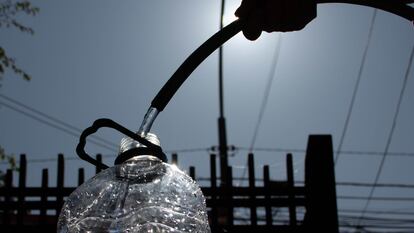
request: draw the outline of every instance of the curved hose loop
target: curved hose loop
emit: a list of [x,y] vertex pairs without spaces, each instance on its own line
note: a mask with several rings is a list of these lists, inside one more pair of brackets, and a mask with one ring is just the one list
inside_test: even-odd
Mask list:
[[[86,138],[92,134],[98,131],[98,129],[105,127],[114,129],[133,139],[146,146],[147,147],[134,152],[146,154],[150,153],[155,155],[163,161],[166,162],[166,155],[162,151],[161,147],[152,143],[146,139],[131,131],[117,123],[109,119],[102,118],[95,121],[92,126],[89,127],[84,130],[81,135],[76,150],[77,153],[80,158],[92,164],[101,169],[105,169],[109,167],[105,164],[98,161],[85,152]],[[121,163],[132,157],[134,154],[128,153],[130,154],[122,154],[117,157],[115,165]]]
[[[151,106],[161,112],[166,106],[176,92],[193,71],[213,52],[231,38],[242,30],[243,23],[240,19],[233,22],[211,37],[192,53],[176,71],[163,87],[161,89],[152,101]],[[414,3],[414,0],[316,0],[317,4],[328,3],[345,3],[371,7],[377,8],[397,15],[410,21],[414,21],[414,9],[406,4]]]
[[[163,110],[180,87],[190,75],[207,57],[228,40],[240,32],[243,26],[243,21],[239,19],[233,22],[211,37],[192,53],[176,71],[153,99],[149,113],[156,112],[156,114],[149,114],[149,118],[144,119],[144,132],[149,130],[158,113]],[[146,153],[150,152],[155,154],[161,160],[166,161],[166,157],[161,148],[113,121],[109,119],[99,119],[94,122],[92,126],[84,130],[81,135],[76,150],[77,153],[80,158],[102,169],[108,168],[108,166],[94,159],[85,152],[86,138],[90,135],[94,133],[100,128],[105,127],[112,128],[147,146],[147,149],[140,149],[141,153]],[[316,0],[317,4],[326,3],[345,3],[373,7],[395,14],[414,23],[414,9],[406,4],[414,3],[414,0]],[[128,159],[130,155],[125,154],[117,156],[116,163],[117,164]]]

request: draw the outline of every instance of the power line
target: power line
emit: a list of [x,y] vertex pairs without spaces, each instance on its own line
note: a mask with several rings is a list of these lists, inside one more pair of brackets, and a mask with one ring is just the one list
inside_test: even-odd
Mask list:
[[[0,97],[7,100],[8,101],[23,108],[39,115],[57,124],[59,124],[72,130],[81,133],[83,130],[70,124],[50,115],[43,112],[27,105],[3,94],[0,94]],[[103,143],[114,146],[117,149],[118,145],[112,142],[100,137],[95,135],[91,135],[91,137],[102,142]]]
[[[410,212],[394,211],[385,210],[381,211],[377,210],[371,210],[366,211],[367,214],[382,215],[403,215],[414,216],[414,212]],[[338,212],[351,213],[361,213],[361,210],[351,209],[339,209]]]
[[[340,196],[342,195],[336,197],[339,199],[348,200],[358,200],[383,201],[414,201],[414,198],[410,197],[380,197],[362,196]],[[364,213],[363,210],[362,213]]]
[[[398,224],[414,224],[414,219],[394,218],[387,217],[389,218],[371,217],[364,217],[363,219],[364,221],[369,223],[370,224],[377,223],[391,225]],[[341,215],[339,216],[341,219],[356,220],[360,217],[359,216],[349,215]]]
[[[386,188],[397,188],[412,189],[414,188],[414,184],[405,184],[387,183],[371,183],[355,182],[351,182],[343,181],[341,182],[336,182],[336,185],[339,186],[345,186],[360,187],[364,187],[371,188],[369,187]],[[298,181],[295,183],[300,183],[304,184],[304,182],[302,181]]]
[[[365,151],[341,151],[342,154],[355,155],[367,155],[382,156],[383,152]],[[414,155],[414,153],[406,152],[389,152],[388,155],[391,156],[396,156],[409,157],[413,157]]]
[[414,188],[414,185],[406,184],[399,184],[381,183],[376,183],[378,184],[372,183],[367,183],[349,182],[336,182],[336,185],[343,186],[363,187],[373,187],[392,188]]
[[258,119],[256,123],[255,128],[251,142],[249,150],[251,152],[253,150],[260,127],[263,117],[268,101],[273,81],[275,77],[276,70],[280,54],[282,39],[282,35],[283,34],[279,33],[277,42],[275,50],[272,64],[271,69],[269,73],[268,79],[266,83],[265,89],[261,105],[259,112]]
[[[355,102],[361,79],[364,68],[367,55],[373,32],[373,30],[376,18],[377,9],[374,9],[373,15],[371,20],[367,41],[364,50],[361,62],[358,73],[357,80],[355,84],[352,96],[351,101],[346,118],[345,122],[339,142],[338,149],[338,151],[341,151],[344,141],[349,125],[350,120],[353,110]],[[334,162],[335,166],[340,156],[340,153],[337,153]]]
[[[83,130],[50,115],[26,105],[25,104],[5,95],[1,94],[0,93],[0,97],[14,104],[27,110],[37,114],[47,119],[48,120],[43,120],[38,117],[28,113],[20,110],[8,104],[4,104],[5,106],[26,116],[35,118],[35,120],[39,121],[52,127],[56,126],[56,125],[52,126],[52,125],[45,122],[50,121],[55,123],[59,127],[59,130],[63,130],[64,132],[72,135],[73,136],[79,137],[80,134]],[[196,148],[186,149],[168,150],[164,152],[168,153],[186,153],[204,151],[209,151],[212,149],[205,147],[207,148]],[[101,142],[114,147],[118,147],[118,144],[109,141],[96,135],[91,135],[91,139],[95,139]],[[64,128],[65,127],[73,131],[76,131],[79,135],[75,134]],[[40,159],[38,161],[47,161],[50,159]],[[111,148],[112,151],[118,152],[112,148]],[[60,128],[59,125],[64,126]],[[110,147],[104,147],[108,149]]]
[[[384,210],[385,211],[369,211],[366,213],[375,214],[385,214],[398,215],[402,217],[396,218],[396,216],[382,217],[376,217],[372,216],[368,217],[364,217],[364,222],[361,224],[355,224],[355,223],[359,216],[343,214],[339,214],[339,227],[343,228],[362,229],[368,228],[372,229],[379,228],[404,230],[408,229],[409,230],[413,229],[414,220],[412,218],[414,212],[400,212]],[[278,215],[280,221],[285,221],[287,225],[289,220],[284,218],[289,218],[289,213],[286,208],[276,208],[273,212],[273,216]],[[343,213],[360,213],[360,210],[346,209],[339,209],[338,212]],[[250,219],[247,210],[244,216],[238,218],[238,220],[244,220],[248,222]],[[297,215],[304,216],[306,210],[302,209],[297,210]],[[263,213],[257,217],[259,221],[263,221]],[[300,219],[298,222],[303,223]],[[403,230],[398,232],[404,232]],[[413,232],[411,231],[405,231],[408,232]]]
[[[259,112],[258,119],[256,123],[254,132],[253,134],[251,143],[249,149],[250,154],[253,150],[260,127],[267,104],[269,97],[273,81],[274,80],[277,66],[281,49],[282,37],[281,33],[278,33],[278,38],[273,57],[273,62],[270,64],[272,64],[266,84],[264,93],[261,105]],[[247,170],[245,169],[242,176],[246,176],[246,174]],[[238,186],[242,185],[242,182],[237,185]]]
[[[75,133],[63,127],[56,124],[50,122],[32,114],[19,109],[2,101],[0,101],[0,105],[4,106],[12,110],[28,117],[32,119],[42,123],[46,125],[61,131],[77,138],[79,137],[79,133]],[[90,141],[90,142],[96,145],[107,149],[111,151],[115,152],[117,151],[113,149],[115,148],[110,147],[105,144],[91,140]]]
[[[408,212],[404,213],[400,212],[378,211],[369,211],[369,213],[376,214],[380,213],[382,214],[389,213],[402,216],[398,218],[392,217],[364,217],[364,222],[361,224],[355,224],[355,220],[357,220],[359,216],[343,214],[339,214],[339,227],[344,228],[354,228],[358,229],[365,228],[379,228],[383,227],[389,229],[413,229],[414,220],[411,218],[414,214],[414,212]],[[278,211],[279,217],[289,217],[289,214],[287,210],[281,207]],[[358,213],[361,211],[355,210],[343,210],[339,209],[338,212]],[[303,210],[298,210],[297,214],[303,214],[306,212]],[[258,216],[259,221],[263,216]]]
[[[50,162],[54,162],[58,160],[58,159],[57,155],[56,157],[43,158],[35,159],[27,159],[26,162],[29,163],[41,163]],[[82,160],[82,159],[76,156],[70,156],[66,157],[66,156],[64,157],[65,161],[76,160]],[[102,158],[113,158],[117,156],[117,154],[113,154],[109,155],[102,155]],[[3,161],[4,162],[0,162],[0,166],[1,165],[9,164],[7,162]],[[17,160],[16,163],[19,163],[19,160]]]
[[[361,225],[357,225],[353,224],[355,218],[352,216],[340,216],[340,221],[339,226],[345,228],[361,229],[362,228],[385,228],[389,230],[395,229],[404,230],[406,229],[409,230],[413,228],[413,221],[409,219],[404,219],[382,218],[370,218],[366,219],[366,224]],[[246,223],[250,222],[250,215],[249,217],[246,211],[246,214],[241,213],[240,216],[235,216],[233,220]],[[277,225],[289,225],[289,220],[287,219],[272,219],[272,223],[277,223]],[[264,215],[260,215],[256,217],[258,221],[265,221]],[[299,224],[303,224],[303,220],[298,222]],[[287,216],[280,216],[282,217],[289,217]],[[396,231],[391,231],[394,232]]]
[[[375,178],[374,184],[377,184],[379,180],[380,176],[382,172],[386,157],[387,157],[388,151],[392,141],[397,122],[402,102],[411,69],[411,66],[413,62],[414,54],[414,44],[409,58],[409,59],[407,68],[405,74],[402,87],[399,96],[391,127],[387,140],[386,146],[381,160],[380,165]],[[375,189],[375,185],[371,188],[369,196],[370,197],[367,201],[364,207],[363,211],[361,215],[361,219],[363,217],[370,203],[370,201],[374,193]]]
[[[167,150],[163,152],[170,154],[177,153],[189,153],[196,152],[207,151],[208,152],[210,148],[194,148],[192,149],[185,149],[171,150]],[[57,161],[57,157],[48,157],[50,158],[31,159],[27,159],[27,163],[40,163]],[[82,160],[78,157],[74,156],[69,156],[71,157],[65,157],[65,160]],[[105,154],[107,155],[102,155],[103,158],[113,158],[117,156],[117,154]],[[0,162],[0,165],[8,164],[8,162]],[[17,162],[19,162],[18,159]]]
[[[367,211],[367,213],[374,215],[393,215],[410,216],[414,216],[414,212],[409,212],[390,210],[375,210],[371,211]],[[362,210],[350,209],[338,209],[338,212],[343,213],[360,213],[361,211]],[[287,209],[283,208],[279,208],[281,209],[275,209],[281,214],[287,214],[289,213]],[[300,209],[296,211],[299,214],[305,214],[306,211],[302,209]],[[343,214],[342,214],[338,216],[343,216]]]
[[[188,156],[184,154],[199,152],[207,152],[207,153],[211,152],[211,148],[207,147],[203,148],[178,149],[170,149],[163,151],[168,154],[183,153],[178,155],[184,156]],[[373,152],[365,151],[367,152],[359,151],[342,151],[342,154],[359,155],[381,155],[381,152]],[[296,151],[305,152],[305,150],[295,149],[271,148],[259,148],[258,151],[262,150],[263,151],[268,151],[275,152],[273,151],[282,152],[289,152]],[[371,187],[373,184],[366,183],[348,182],[337,182],[337,185],[350,186],[367,186]],[[414,188],[414,185],[392,184],[377,184],[376,188],[377,187],[399,187]],[[389,152],[388,156],[392,155],[395,156],[405,156],[414,157],[414,153],[394,152]],[[38,159],[26,160],[29,162],[33,163],[53,161],[58,160],[55,158],[46,158],[42,159]],[[236,180],[246,180],[249,178],[243,177],[233,178]],[[116,153],[111,155],[104,155],[104,157],[116,157]],[[281,164],[282,163],[276,162],[278,163],[269,164],[270,167]],[[247,168],[247,166],[240,166],[237,168],[243,169]],[[260,168],[264,165],[257,165],[256,168]],[[79,159],[77,156],[72,159]],[[6,162],[0,162],[1,165]],[[296,181],[296,183],[301,183],[300,181]],[[242,147],[241,150],[245,150]],[[209,179],[208,177],[204,179]],[[256,180],[261,180],[260,178]]]
[[209,152],[211,151],[211,148],[205,147],[207,148],[199,148],[183,149],[170,150],[166,150],[163,152],[168,153],[183,153],[200,152],[202,151]]
[[[290,148],[257,148],[257,147],[253,149],[253,151],[272,152],[276,152],[295,153],[306,153],[306,149]],[[345,150],[341,151],[334,151],[334,153],[338,153],[350,155],[363,155],[382,156],[384,152],[370,151],[358,151],[348,150]],[[410,152],[390,152],[387,154],[393,156],[414,157],[414,153]],[[245,151],[249,151],[249,148],[245,147],[236,147],[237,150]]]
[[[410,189],[414,189],[414,184],[404,184],[384,183],[376,183],[378,184],[370,183],[349,182],[344,181],[346,182],[336,182],[337,187],[338,186],[345,186],[360,187],[364,187],[369,188],[373,186],[383,188],[395,188]],[[203,181],[209,181],[212,179],[209,177],[197,177],[196,180]],[[233,177],[233,180],[239,180],[237,181],[243,180],[245,181],[249,179],[245,177]],[[261,182],[265,180],[262,178],[255,178],[255,181]],[[304,184],[304,182],[302,181],[297,181],[294,183],[300,184]],[[221,179],[219,178],[221,177],[216,177],[217,180]]]

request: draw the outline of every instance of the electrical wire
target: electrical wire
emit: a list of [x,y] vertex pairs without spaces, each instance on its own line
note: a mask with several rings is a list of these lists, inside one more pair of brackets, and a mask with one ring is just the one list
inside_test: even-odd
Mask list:
[[[414,212],[405,212],[399,211],[381,210],[383,211],[376,210],[372,210],[370,211],[366,211],[367,214],[380,215],[397,215],[414,216]],[[338,212],[349,213],[360,213],[361,211],[362,210],[350,209],[339,209]]]
[[[383,227],[390,230],[394,229],[414,229],[414,221],[412,218],[414,212],[405,212],[385,211],[369,211],[370,214],[374,214],[374,216],[367,217],[364,218],[364,224],[354,224],[358,218],[358,216],[346,214],[343,213],[360,213],[360,210],[349,210],[339,209],[338,212],[342,214],[338,214],[339,220],[339,227],[344,228],[360,229],[363,228],[379,228]],[[289,213],[286,208],[277,208],[276,210],[280,218],[289,218]],[[401,217],[395,218],[397,216],[379,217],[374,217],[378,214],[385,214],[398,215]],[[297,209],[297,215],[304,216],[306,210],[302,209]],[[258,220],[262,220],[263,216],[258,216]],[[274,210],[273,215],[274,217],[275,212]],[[392,232],[388,231],[386,232]]]
[[[393,188],[410,189],[414,189],[414,184],[404,184],[384,183],[376,183],[378,184],[371,183],[367,183],[349,182],[345,181],[343,182],[336,182],[336,186],[341,186],[362,187],[369,188],[373,186],[383,188]],[[197,180],[204,181],[209,181],[212,179],[208,177],[197,177]],[[248,178],[244,177],[233,177],[233,180],[248,180]],[[255,178],[255,181],[261,182],[265,180],[262,178]],[[296,184],[304,184],[304,182],[302,181],[295,181]],[[220,177],[216,177],[217,180],[220,180]]]
[[[257,148],[257,147],[253,149],[253,151],[272,152],[297,153],[303,154],[307,152],[306,151],[305,149],[291,148]],[[350,155],[363,155],[382,156],[384,152],[370,151],[360,151],[345,150],[341,151],[334,151],[334,153],[338,153]],[[388,155],[391,156],[414,157],[414,153],[410,152],[389,152]],[[245,147],[236,147],[237,150],[244,151],[249,151],[249,148]]]
[[400,184],[382,183],[376,183],[378,184],[372,183],[367,183],[349,182],[336,182],[336,185],[340,186],[344,186],[363,187],[370,187],[393,188],[401,188],[410,189],[414,188],[414,184]]
[[[283,34],[279,33],[277,39],[277,41],[275,49],[273,56],[273,60],[271,64],[272,64],[266,84],[264,93],[262,101],[259,112],[258,119],[256,123],[255,128],[249,149],[250,154],[253,150],[259,130],[268,101],[273,81],[275,77],[276,70],[279,59],[281,47],[282,39],[282,35]],[[246,176],[247,170],[245,169],[242,174],[243,177]],[[243,180],[242,182],[237,185],[237,186],[241,186],[243,184]]]
[[[184,153],[203,152],[201,151],[209,152],[209,149],[211,148],[195,148],[191,149],[185,149],[171,150],[167,150],[163,152],[171,154],[176,153]],[[35,163],[52,162],[57,161],[57,157],[48,157],[50,158],[32,159],[27,159],[27,163]],[[102,155],[103,158],[113,158],[117,156],[117,154],[105,154],[107,155]],[[78,157],[72,156],[70,157],[65,157],[65,160],[82,160]],[[8,162],[2,161],[4,162],[0,162],[0,165],[8,164]],[[18,163],[19,161],[17,160],[16,162]]]
[[395,129],[396,127],[399,114],[402,102],[406,88],[413,61],[414,55],[414,44],[413,46],[409,59],[407,68],[405,74],[401,90],[399,95],[397,104],[395,112],[393,118],[392,124],[387,140],[386,145],[377,173],[375,177],[374,184],[371,189],[369,194],[369,198],[366,203],[363,209],[362,213],[360,217],[361,219],[364,217],[366,210],[367,210],[376,188],[375,184],[377,184],[381,175],[385,161],[393,138]]
[[[55,123],[63,126],[77,132],[81,133],[83,130],[70,124],[50,115],[43,112],[27,105],[10,97],[0,93],[0,97],[16,105],[41,116]],[[108,145],[110,145],[117,149],[118,145],[112,142],[100,137],[96,135],[92,135],[91,137]]]
[[337,199],[352,200],[358,200],[383,201],[398,201],[396,202],[403,201],[414,201],[414,198],[410,197],[379,197],[361,196],[343,196],[339,195],[341,196],[337,196]]
[[[218,78],[219,86],[218,84],[219,90],[219,114],[220,118],[224,118],[224,99],[223,80],[223,45],[220,45],[218,53],[219,57],[218,62]],[[221,0],[220,22],[220,30],[222,30],[224,25],[224,20],[225,4],[225,0]]]
[[[75,137],[78,138],[80,134],[79,132],[75,133],[70,130],[46,120],[43,119],[30,113],[26,112],[11,105],[2,101],[0,101],[0,105],[4,106],[16,112],[26,116],[32,119],[44,124],[53,128],[61,131],[67,134]],[[116,152],[116,150],[112,147],[110,147],[105,144],[91,140],[90,142],[100,147],[105,148],[111,151]]]
[[166,150],[163,152],[172,154],[177,153],[184,153],[201,152],[201,151],[210,152],[211,150],[211,148],[207,148],[209,147],[205,148],[199,148],[183,149],[170,150]]
[[[388,218],[382,217],[365,217],[364,220],[371,223],[383,223],[381,224],[387,223],[388,225],[397,224],[402,224],[406,223],[410,224],[414,224],[414,220],[412,219],[393,218],[389,217]],[[342,219],[356,220],[360,217],[353,215],[340,215],[338,216]]]
[[[414,216],[414,212],[404,212],[392,210],[376,210],[372,211],[367,211],[367,213],[375,215],[385,215],[383,214],[392,215],[401,215],[406,217],[407,216]],[[343,213],[360,213],[361,210],[351,209],[338,209],[338,212]],[[287,214],[289,213],[287,209],[285,208],[276,208],[277,211],[282,214]],[[305,209],[298,209],[296,210],[297,214],[304,214],[306,213]]]
[[264,93],[259,112],[258,119],[256,123],[255,128],[251,142],[249,149],[249,152],[253,152],[252,151],[254,147],[259,130],[268,101],[273,81],[274,81],[276,70],[280,54],[282,39],[282,35],[280,32],[278,35],[277,42],[274,53],[273,57],[273,61],[272,64],[266,84]]
[[358,73],[357,80],[354,87],[351,100],[350,106],[349,106],[345,122],[339,142],[338,148],[337,150],[339,153],[336,154],[334,161],[334,163],[335,167],[337,163],[340,156],[340,150],[341,152],[342,148],[347,131],[349,126],[350,120],[353,110],[356,98],[359,88],[363,70],[364,70],[367,55],[370,43],[372,38],[373,30],[376,18],[377,10],[376,8],[375,8],[371,19],[368,36],[364,50],[361,62]]

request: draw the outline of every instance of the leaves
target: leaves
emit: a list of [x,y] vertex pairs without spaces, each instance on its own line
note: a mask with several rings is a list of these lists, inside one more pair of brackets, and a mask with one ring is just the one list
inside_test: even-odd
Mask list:
[[4,26],[8,28],[10,27],[14,27],[21,31],[26,33],[33,34],[34,30],[33,29],[29,27],[24,25],[16,20],[16,16],[20,13],[22,13],[30,16],[34,16],[39,12],[39,8],[32,6],[30,2],[28,1],[19,1],[5,0],[1,0],[0,3],[0,27]]
[[3,68],[8,68],[10,69],[16,74],[22,77],[24,80],[29,81],[31,80],[31,76],[15,64],[15,60],[7,55],[4,49],[0,46],[0,79],[2,79],[5,73],[5,69]]
[[15,156],[13,154],[9,155],[6,154],[4,148],[3,149],[0,145],[0,162],[5,161],[7,161],[9,165],[9,169],[11,169],[17,171],[19,170],[17,166],[16,159],[15,161]]
[[[0,27],[4,27],[8,28],[13,27],[24,33],[27,33],[33,35],[35,31],[30,27],[25,25],[19,22],[16,18],[19,14],[25,14],[31,16],[35,16],[39,12],[39,8],[34,6],[27,0],[22,0],[18,1],[14,0],[0,0]],[[4,49],[0,45],[0,79],[2,79],[7,69],[11,70],[16,74],[22,77],[24,80],[29,81],[31,80],[31,76],[22,69],[16,65],[15,60],[7,55]]]

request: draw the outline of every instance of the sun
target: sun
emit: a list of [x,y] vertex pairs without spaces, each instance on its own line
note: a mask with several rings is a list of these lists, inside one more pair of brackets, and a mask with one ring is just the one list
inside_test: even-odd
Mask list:
[[234,12],[230,12],[228,11],[224,14],[223,19],[223,26],[226,26],[231,23],[237,19],[238,19],[234,14]]
[[239,7],[240,2],[236,1],[229,1],[227,2],[226,2],[224,15],[223,18],[223,26],[225,26],[229,24],[238,18],[234,15],[235,10]]

